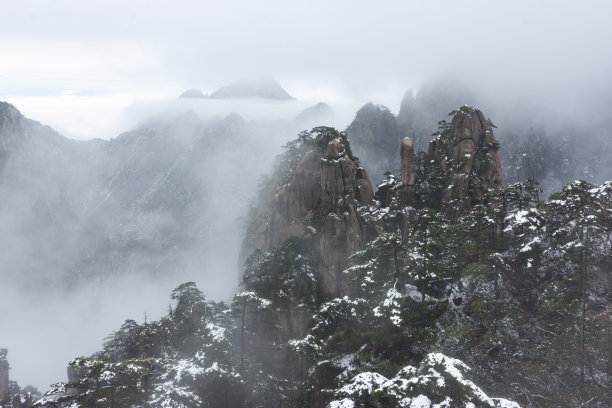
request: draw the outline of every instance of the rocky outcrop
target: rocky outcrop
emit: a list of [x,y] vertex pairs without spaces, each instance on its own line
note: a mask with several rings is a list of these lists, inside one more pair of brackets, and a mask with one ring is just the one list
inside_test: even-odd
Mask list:
[[490,190],[502,188],[502,171],[499,153],[499,146],[494,136],[490,121],[477,109],[465,106],[453,112],[453,118],[450,126],[442,130],[430,144],[428,152],[429,159],[436,163],[446,175],[446,184],[442,198],[442,204],[448,216],[454,217],[464,213],[472,207],[473,203]]
[[414,186],[416,181],[415,165],[414,146],[414,142],[409,138],[407,137],[402,140],[401,145],[401,168],[402,182],[403,186]]
[[320,198],[320,162],[321,153],[317,150],[311,150],[294,159],[296,163],[294,170],[286,169],[292,174],[278,174],[278,179],[273,179],[261,192],[257,203],[250,216],[250,223],[242,246],[241,257],[243,261],[256,249],[265,250],[282,245],[285,240],[292,236],[303,236],[306,226],[305,221],[313,216],[313,211]]
[[[368,176],[353,154],[347,135],[330,128],[317,128],[317,135],[310,148],[301,147],[287,154],[296,157],[285,157],[286,168],[277,169],[275,179],[262,191],[243,245],[243,260],[256,249],[265,250],[282,245],[284,241],[293,236],[304,236],[309,226],[316,234],[322,290],[327,294],[340,295],[347,289],[341,273],[349,265],[348,258],[376,236],[378,225],[366,215],[369,207],[375,212],[377,206],[400,209],[406,206],[417,206],[417,184],[431,182],[431,180],[417,180],[414,144],[410,138],[404,138],[394,152],[394,156],[401,159],[401,181],[390,175],[379,186],[375,196]],[[451,216],[457,216],[470,208],[474,202],[489,190],[501,187],[501,168],[497,146],[489,121],[476,109],[464,107],[454,113],[453,122],[430,143],[428,161],[442,170],[438,173],[444,175],[437,203]],[[375,144],[376,137],[372,134],[371,143]]]
[[344,292],[344,281],[341,274],[347,264],[348,257],[361,248],[364,242],[362,231],[361,221],[357,211],[357,204],[371,202],[373,197],[371,185],[364,169],[357,171],[358,167],[353,158],[349,153],[350,149],[348,140],[345,134],[331,140],[328,144],[325,157],[321,159],[320,165],[321,171],[321,207],[320,214],[321,231],[319,235],[319,243],[321,259],[325,272],[322,276],[322,285],[325,292],[333,294],[340,294]]
[[72,382],[73,383],[78,381],[82,379],[85,375],[85,369],[71,364],[70,363],[67,367],[67,374],[68,382]]
[[400,152],[401,162],[401,168],[402,186],[401,190],[402,200],[404,204],[410,205],[414,204],[416,191],[416,172],[415,163],[414,142],[409,138],[407,137],[402,140]]
[[345,290],[341,272],[347,265],[348,257],[363,247],[364,243],[375,236],[375,232],[360,216],[358,207],[372,203],[374,194],[367,172],[359,167],[346,135],[330,128],[317,128],[317,136],[310,148],[302,146],[303,151],[289,152],[285,154],[298,154],[294,169],[277,169],[276,178],[260,193],[260,199],[251,217],[252,221],[249,226],[243,246],[242,254],[244,259],[256,249],[266,250],[280,245],[291,236],[304,236],[308,228],[317,232],[317,242],[322,280],[321,284],[323,291],[329,294],[341,294]]
[[355,171],[356,182],[357,188],[356,193],[356,197],[358,201],[364,204],[371,204],[374,198],[374,193],[373,188],[368,175],[365,169],[359,166]]

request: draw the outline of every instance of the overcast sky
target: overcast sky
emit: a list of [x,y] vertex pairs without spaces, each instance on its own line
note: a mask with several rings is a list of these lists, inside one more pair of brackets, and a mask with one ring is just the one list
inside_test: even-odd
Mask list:
[[579,90],[587,96],[592,89],[600,89],[612,68],[609,23],[612,1],[343,1],[318,0],[214,1],[157,0],[135,1],[20,0],[2,2],[0,23],[0,99],[12,102],[28,116],[51,125],[73,138],[109,137],[131,125],[121,110],[136,100],[174,98],[186,88],[196,87],[208,92],[237,79],[265,75],[275,76],[294,97],[335,102],[351,99],[360,103],[371,100],[397,107],[404,92],[441,73],[469,80],[478,79],[480,86],[540,97]]

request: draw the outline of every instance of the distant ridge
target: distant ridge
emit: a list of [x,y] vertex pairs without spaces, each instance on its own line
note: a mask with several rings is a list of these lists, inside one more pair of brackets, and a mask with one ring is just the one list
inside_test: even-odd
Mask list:
[[204,95],[200,89],[189,89],[179,96],[181,98],[201,98],[224,99],[259,98],[277,100],[294,100],[294,98],[284,90],[280,84],[275,79],[263,77],[258,79],[252,79],[236,81],[215,91],[209,95]]
[[294,98],[286,92],[276,80],[266,77],[252,80],[240,80],[217,90],[210,95],[211,98],[243,98],[256,97],[268,99],[283,100],[293,100]]
[[295,119],[299,121],[320,120],[324,119],[332,115],[333,111],[331,107],[327,104],[323,102],[320,102],[315,105],[307,108],[303,110],[297,115]]
[[180,95],[179,98],[205,98],[208,96],[202,93],[202,91],[198,89],[193,88],[187,90]]

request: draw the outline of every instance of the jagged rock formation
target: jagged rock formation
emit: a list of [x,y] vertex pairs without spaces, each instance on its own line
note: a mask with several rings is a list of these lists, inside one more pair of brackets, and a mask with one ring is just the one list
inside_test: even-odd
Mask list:
[[[430,184],[431,180],[418,178],[414,148],[414,144],[410,138],[403,139],[399,150],[401,162],[401,183],[391,175],[379,188],[375,195],[365,169],[361,168],[351,150],[347,133],[340,133],[330,128],[318,128],[318,134],[311,147],[304,144],[293,152],[288,152],[285,157],[285,168],[277,168],[275,177],[261,193],[251,216],[252,222],[249,226],[243,246],[242,258],[246,259],[255,249],[267,250],[281,245],[292,236],[303,237],[309,227],[317,231],[318,241],[319,264],[324,292],[335,295],[344,293],[346,287],[341,275],[342,270],[349,266],[347,258],[376,236],[381,227],[380,219],[370,223],[367,207],[416,206],[418,186]],[[450,216],[458,216],[470,208],[472,204],[490,189],[502,187],[501,166],[497,146],[490,123],[479,110],[465,107],[455,112],[452,123],[431,142],[428,157],[430,165],[439,167],[444,177],[440,204]],[[366,109],[382,112],[373,105]]]
[[305,227],[304,220],[312,216],[312,212],[320,197],[320,172],[319,165],[320,155],[318,151],[314,150],[296,158],[295,167],[290,175],[267,186],[259,196],[259,201],[250,218],[253,222],[249,226],[243,246],[241,259],[246,259],[255,248],[264,250],[280,246],[288,237],[304,235]]
[[407,137],[402,140],[401,147],[401,166],[402,184],[405,186],[414,186],[416,179],[415,169],[414,146],[414,142],[409,138]]
[[[612,146],[603,135],[609,134],[607,121],[580,123],[570,120],[565,120],[554,123],[542,123],[540,118],[528,115],[517,121],[515,117],[504,116],[504,110],[497,110],[495,118],[505,125],[496,133],[496,138],[505,146],[502,151],[504,179],[508,184],[523,181],[528,177],[537,179],[541,184],[545,196],[559,189],[570,180],[581,179],[597,184],[607,180],[612,170],[609,158]],[[404,95],[397,115],[376,112],[378,106],[371,104],[365,105],[347,130],[352,147],[362,166],[368,169],[372,181],[376,184],[385,179],[384,172],[389,171],[397,174],[400,164],[396,153],[401,139],[408,137],[414,142],[415,152],[427,151],[432,132],[436,130],[438,121],[453,109],[466,103],[473,106],[483,103],[482,96],[450,80],[442,79],[425,85],[416,94],[411,89]],[[573,142],[578,134],[584,142],[578,149]],[[398,132],[395,142],[388,136],[394,132]]]
[[410,205],[414,204],[416,189],[416,176],[415,161],[414,142],[409,138],[407,137],[402,140],[400,153],[401,161],[401,168],[403,203]]
[[310,145],[302,145],[300,152],[287,152],[288,155],[298,155],[292,159],[296,163],[284,169],[277,169],[277,175],[260,194],[260,200],[251,217],[254,221],[249,226],[243,246],[243,260],[256,249],[266,250],[280,245],[291,236],[303,236],[309,228],[318,231],[323,290],[330,294],[340,294],[345,290],[340,274],[347,265],[347,258],[372,237],[373,231],[361,217],[357,206],[373,203],[373,190],[366,171],[358,166],[346,135],[329,128],[316,128],[317,137]]
[[446,175],[446,184],[442,198],[447,215],[455,217],[470,209],[474,201],[481,197],[490,190],[502,188],[502,173],[501,162],[498,150],[499,146],[494,136],[490,121],[477,109],[465,106],[453,113],[453,118],[450,126],[443,130],[429,145],[428,156]]
[[323,267],[326,272],[323,275],[323,288],[327,293],[342,294],[345,290],[341,273],[347,264],[347,258],[362,247],[364,243],[364,230],[357,209],[358,204],[368,204],[372,202],[373,196],[371,184],[365,170],[361,168],[357,171],[358,167],[350,150],[350,146],[345,134],[341,134],[329,142],[326,149],[326,155],[320,160],[321,182],[321,199],[320,216],[321,228],[319,244]]

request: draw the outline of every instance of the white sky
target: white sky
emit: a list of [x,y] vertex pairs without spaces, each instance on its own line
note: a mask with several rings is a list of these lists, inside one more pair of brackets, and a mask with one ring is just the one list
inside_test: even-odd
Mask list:
[[289,92],[300,99],[333,101],[351,99],[363,104],[370,100],[396,106],[405,91],[438,74],[450,74],[502,92],[522,92],[555,99],[555,92],[593,87],[596,91],[612,69],[608,20],[612,12],[612,2],[604,1],[328,1],[235,1],[206,1],[24,0],[2,2],[0,22],[0,98],[16,105],[27,116],[53,126],[68,136],[82,138],[111,137],[135,124],[121,110],[137,100],[174,98],[187,88],[198,87],[206,93],[237,79],[265,75],[276,77]]

